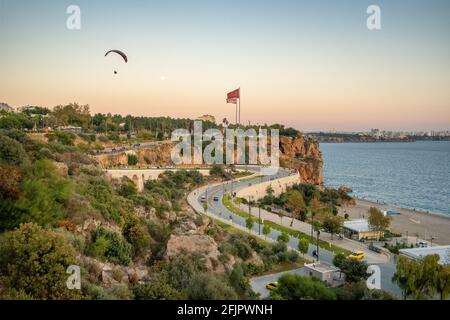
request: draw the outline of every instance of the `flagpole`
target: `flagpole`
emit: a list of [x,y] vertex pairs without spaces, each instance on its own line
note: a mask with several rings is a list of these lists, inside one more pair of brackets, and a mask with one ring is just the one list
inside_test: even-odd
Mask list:
[[238,90],[239,94],[239,100],[238,98],[239,104],[239,126],[241,123],[241,97],[240,86],[239,88],[239,92]]

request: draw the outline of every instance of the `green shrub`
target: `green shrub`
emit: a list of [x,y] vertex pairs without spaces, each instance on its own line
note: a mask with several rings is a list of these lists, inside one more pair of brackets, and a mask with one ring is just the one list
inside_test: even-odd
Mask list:
[[45,230],[35,224],[30,223],[21,225],[18,229],[5,233],[0,241],[0,272],[3,276],[3,284],[9,288],[13,288],[24,295],[38,299],[67,299],[77,296],[77,290],[69,290],[66,285],[67,277],[66,269],[70,265],[76,264],[75,251],[72,247],[65,242],[63,237],[53,232]]
[[139,284],[133,288],[133,292],[136,300],[179,300],[185,298],[183,294],[182,294],[173,288],[167,283],[167,279],[163,276],[157,276],[151,281],[143,284]]
[[[102,254],[108,261],[124,265],[128,265],[131,260],[131,256],[132,246],[127,242],[118,234],[116,232],[107,230],[103,228],[98,228],[93,232],[92,237],[92,244],[88,250],[88,252],[92,254]],[[97,257],[101,257],[100,255]]]
[[43,159],[36,161],[31,169],[26,176],[23,183],[23,190],[20,197],[15,205],[19,213],[15,224],[30,222],[34,222],[43,226],[51,225],[65,217],[65,204],[73,193],[73,187],[71,182],[67,179],[61,176],[51,161]]
[[138,163],[138,159],[136,155],[132,154],[128,154],[127,159],[128,165],[134,166],[135,165]]
[[53,134],[58,142],[64,145],[73,146],[74,146],[75,136],[74,134],[68,132],[56,131]]
[[28,164],[28,157],[21,143],[9,137],[4,135],[0,135],[0,164],[21,165]]
[[222,278],[211,274],[205,273],[203,274],[197,274],[190,280],[190,285],[187,290],[188,299],[195,300],[226,300],[237,299],[236,293],[232,287]]
[[124,227],[123,234],[126,240],[133,246],[133,250],[134,256],[141,255],[145,250],[149,248],[150,236],[147,227],[143,224],[136,218],[130,218],[126,223]]
[[314,277],[294,275],[295,274],[283,274],[278,280],[278,287],[270,293],[272,297],[277,297],[289,300],[332,300],[336,300],[336,296],[335,292],[320,280]]

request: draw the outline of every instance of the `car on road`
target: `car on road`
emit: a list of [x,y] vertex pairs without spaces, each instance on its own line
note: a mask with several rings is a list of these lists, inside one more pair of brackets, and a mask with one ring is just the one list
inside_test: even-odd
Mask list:
[[201,196],[201,200],[200,201],[202,202],[206,202],[207,198],[206,200],[206,196]]
[[382,254],[380,253],[382,253],[382,249],[380,247],[376,246],[371,242],[368,247],[369,249],[370,250],[374,252]]
[[424,241],[420,241],[416,243],[416,247],[420,248],[424,248],[428,247],[428,243]]
[[216,196],[212,199],[216,202],[220,201],[219,200],[219,197],[217,196]]
[[273,290],[277,288],[278,286],[278,282],[274,281],[276,282],[270,282],[266,284],[266,289],[271,290]]
[[351,254],[347,257],[354,260],[361,260],[365,257],[365,253],[361,251],[355,251],[351,253]]

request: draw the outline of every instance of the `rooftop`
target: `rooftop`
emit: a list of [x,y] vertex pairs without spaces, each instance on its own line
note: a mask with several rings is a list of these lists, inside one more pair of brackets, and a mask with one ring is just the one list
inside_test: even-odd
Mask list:
[[331,272],[335,272],[340,270],[340,269],[334,266],[321,262],[312,262],[314,263],[306,264],[305,263],[304,267],[323,273]]
[[428,255],[431,255],[436,254],[440,256],[439,264],[443,265],[447,265],[450,264],[450,245],[446,245],[444,246],[437,246],[420,248],[402,249],[399,250],[400,253],[413,259],[420,259]]
[[370,231],[369,225],[367,220],[365,219],[360,219],[356,220],[346,221],[344,223],[344,227],[353,231],[360,232]]

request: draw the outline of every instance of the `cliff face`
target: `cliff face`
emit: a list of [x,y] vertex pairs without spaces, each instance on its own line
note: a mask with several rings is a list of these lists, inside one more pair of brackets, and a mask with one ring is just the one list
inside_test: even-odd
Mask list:
[[135,154],[138,158],[138,165],[165,166],[169,166],[173,164],[171,160],[171,152],[173,145],[169,143],[157,145],[153,147],[148,148],[136,149],[132,151],[117,153],[104,154],[96,155],[95,158],[103,168],[119,166],[126,166],[128,163],[128,153]]
[[[322,168],[323,164],[322,155],[320,151],[318,142],[312,139],[303,137],[293,138],[282,136],[280,138],[280,165],[294,169],[299,172],[301,178],[301,182],[315,184],[323,184]],[[165,166],[169,166],[173,165],[171,158],[171,151],[174,144],[166,143],[149,148],[136,149],[128,152],[134,154],[138,157],[138,165]],[[122,151],[122,153],[102,154],[94,156],[102,167],[126,166],[128,161],[127,153]]]
[[284,137],[280,137],[280,165],[292,168],[298,171],[301,178],[301,182],[315,184],[323,184],[323,172],[322,174],[323,163],[322,154],[319,149],[319,143],[316,141],[309,138],[300,137],[296,138]]

